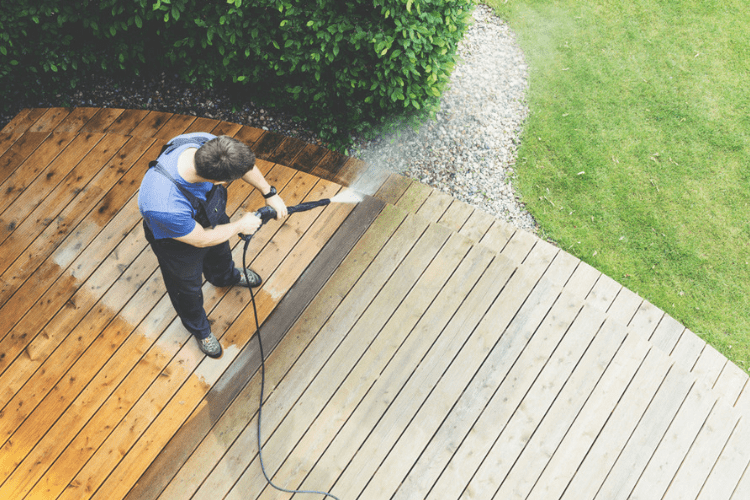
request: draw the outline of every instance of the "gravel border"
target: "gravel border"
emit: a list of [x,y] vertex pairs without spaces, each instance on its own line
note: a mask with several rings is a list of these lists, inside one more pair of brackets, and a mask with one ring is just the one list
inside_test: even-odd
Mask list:
[[[366,161],[372,168],[383,168],[400,173],[449,194],[521,229],[537,233],[537,224],[518,199],[512,185],[517,150],[523,125],[529,113],[525,99],[528,75],[524,57],[509,27],[485,5],[477,5],[473,13],[474,22],[468,29],[458,48],[459,61],[451,77],[450,86],[441,99],[441,109],[434,120],[425,124],[416,132],[408,128],[370,141],[356,141],[351,155]],[[15,111],[0,116],[0,129],[23,108],[44,107],[99,107],[154,110],[217,119],[272,131],[310,143],[324,146],[323,141],[290,114],[276,109],[267,109],[249,100],[241,102],[221,88],[203,89],[183,83],[175,76],[163,74],[151,78],[122,81],[93,76],[77,89],[36,102],[18,102]]]
[[372,167],[390,169],[438,189],[527,231],[537,233],[537,224],[516,196],[512,183],[520,135],[529,111],[525,99],[528,84],[527,68],[523,54],[507,24],[493,14],[492,8],[479,4],[473,12],[474,20],[458,47],[459,62],[451,75],[450,86],[441,99],[441,108],[434,121],[425,124],[416,132],[408,128],[375,140],[358,144],[353,155],[362,159]]

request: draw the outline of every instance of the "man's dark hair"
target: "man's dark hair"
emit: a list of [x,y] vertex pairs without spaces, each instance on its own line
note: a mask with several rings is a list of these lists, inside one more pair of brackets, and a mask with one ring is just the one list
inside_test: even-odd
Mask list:
[[238,140],[227,136],[219,136],[207,142],[197,150],[194,158],[196,173],[205,179],[217,182],[229,182],[239,179],[255,166],[255,156],[250,147]]

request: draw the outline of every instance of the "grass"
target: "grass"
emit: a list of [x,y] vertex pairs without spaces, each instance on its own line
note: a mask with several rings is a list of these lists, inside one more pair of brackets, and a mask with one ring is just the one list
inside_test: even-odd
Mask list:
[[745,370],[750,369],[750,93],[746,89],[750,67],[750,4],[742,0],[649,0],[588,2],[577,0],[485,0],[514,30],[530,66],[529,117],[519,151],[516,187],[547,238],[653,303],[692,330]]

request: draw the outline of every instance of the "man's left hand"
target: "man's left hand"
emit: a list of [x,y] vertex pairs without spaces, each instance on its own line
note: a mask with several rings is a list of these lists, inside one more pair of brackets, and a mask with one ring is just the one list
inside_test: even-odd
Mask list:
[[266,205],[274,209],[277,215],[276,218],[278,220],[282,219],[288,216],[288,211],[285,203],[279,195],[275,195],[270,198],[266,199]]

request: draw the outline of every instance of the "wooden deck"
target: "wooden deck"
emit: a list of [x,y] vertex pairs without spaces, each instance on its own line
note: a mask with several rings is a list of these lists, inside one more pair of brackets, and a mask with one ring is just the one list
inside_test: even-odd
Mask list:
[[[734,499],[750,499],[750,389],[747,374],[659,309],[567,253],[426,186],[395,175],[384,177],[358,161],[319,147],[254,128],[188,116],[134,110],[56,108],[23,110],[0,135],[0,499],[270,499],[291,497],[267,487],[258,463],[257,434],[260,359],[246,290],[203,287],[209,318],[226,351],[219,361],[204,357],[174,314],[141,227],[135,196],[147,164],[170,137],[193,130],[235,136],[254,147],[260,168],[289,204],[326,197],[363,178],[378,189],[358,205],[332,205],[268,224],[253,238],[248,256],[265,281],[257,296],[266,356],[266,398],[262,418],[263,457],[276,485],[326,491],[343,499]],[[236,213],[262,205],[261,197],[238,182],[230,188],[229,211]],[[242,245],[236,244],[235,261],[241,262]]]

